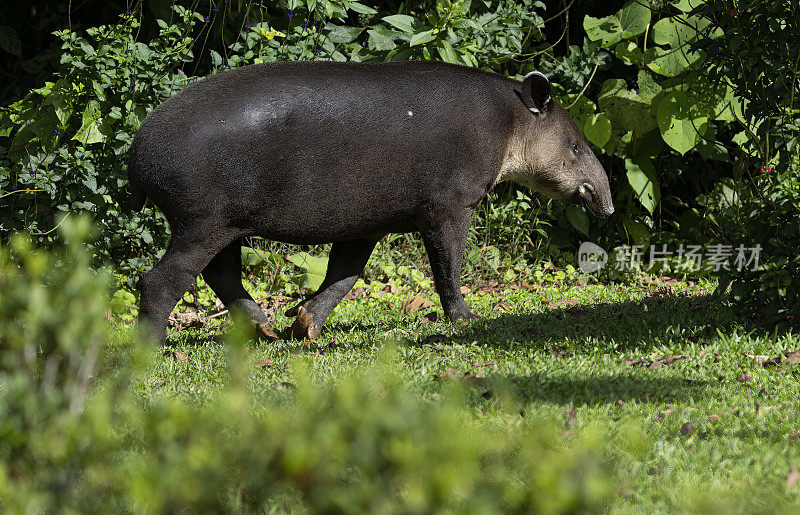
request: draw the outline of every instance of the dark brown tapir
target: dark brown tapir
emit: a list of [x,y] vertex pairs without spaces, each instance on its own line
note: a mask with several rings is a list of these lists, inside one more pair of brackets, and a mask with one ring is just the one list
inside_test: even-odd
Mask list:
[[393,63],[286,62],[248,66],[207,77],[164,102],[147,117],[132,143],[128,171],[135,209],[141,209],[147,197],[164,212],[173,233],[162,260],[141,279],[141,316],[157,341],[164,343],[167,320],[171,311],[199,273],[229,309],[241,309],[265,337],[276,337],[263,313],[241,284],[241,247],[244,236],[255,236],[295,244],[332,243],[327,274],[319,290],[286,313],[298,317],[287,333],[292,337],[317,337],[328,315],[354,285],[378,240],[389,232],[419,232],[424,241],[445,315],[450,319],[474,318],[460,292],[460,271],[469,225],[476,205],[500,181],[512,180],[547,196],[581,203],[601,217],[609,216],[614,210],[606,173],[564,108],[551,98],[548,78],[534,71],[521,82],[474,69],[441,63],[412,61]]

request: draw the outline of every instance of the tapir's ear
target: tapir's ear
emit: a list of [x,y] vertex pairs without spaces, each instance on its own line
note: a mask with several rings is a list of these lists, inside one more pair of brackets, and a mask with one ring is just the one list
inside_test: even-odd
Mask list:
[[528,109],[535,114],[540,114],[551,100],[550,88],[550,83],[547,77],[540,72],[535,71],[526,75],[522,83],[521,91],[518,92],[521,99]]

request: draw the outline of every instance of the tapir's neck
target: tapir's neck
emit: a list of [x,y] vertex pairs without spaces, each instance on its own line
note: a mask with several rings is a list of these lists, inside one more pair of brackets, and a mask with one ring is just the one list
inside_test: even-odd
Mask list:
[[[533,180],[535,173],[535,166],[538,160],[532,158],[526,141],[531,137],[530,122],[526,123],[517,120],[514,124],[510,135],[506,143],[506,148],[505,155],[498,174],[493,185],[503,182],[509,181],[529,187],[533,187]],[[529,117],[530,113],[524,111],[523,115]]]

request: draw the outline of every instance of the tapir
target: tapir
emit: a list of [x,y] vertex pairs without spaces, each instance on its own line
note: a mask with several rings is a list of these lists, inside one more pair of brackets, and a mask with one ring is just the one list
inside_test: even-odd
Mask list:
[[390,63],[283,62],[246,66],[207,77],[163,102],[146,117],[131,145],[128,173],[134,209],[140,210],[148,198],[167,216],[172,238],[162,258],[140,281],[140,317],[156,341],[164,344],[168,315],[199,273],[228,309],[242,310],[262,337],[277,338],[263,312],[243,287],[241,275],[241,246],[245,237],[256,236],[293,244],[332,244],[325,278],[319,289],[286,313],[297,318],[286,333],[293,338],[317,338],[330,312],[352,288],[380,238],[389,233],[418,231],[424,244],[444,314],[449,320],[474,318],[460,291],[460,271],[470,222],[477,204],[500,181],[514,181],[546,196],[582,204],[602,218],[614,212],[607,174],[566,110],[551,97],[549,79],[535,71],[520,81],[476,69],[436,62],[409,61]]

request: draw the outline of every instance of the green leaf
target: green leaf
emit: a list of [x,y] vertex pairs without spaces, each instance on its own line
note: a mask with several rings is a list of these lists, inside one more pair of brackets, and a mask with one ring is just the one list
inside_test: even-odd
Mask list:
[[571,225],[577,230],[588,237],[589,225],[589,220],[588,216],[583,208],[573,204],[569,204],[566,209],[566,216]]
[[619,127],[632,131],[637,135],[641,135],[653,129],[656,125],[651,106],[639,95],[628,90],[626,82],[621,79],[608,79],[603,85],[598,100],[599,107],[604,111],[615,127]]
[[[368,44],[370,50],[379,51],[388,51],[393,49],[397,46],[392,39],[377,29],[372,29],[368,30],[369,36]],[[387,33],[389,31],[384,28]]]
[[101,133],[100,112],[100,104],[93,100],[88,103],[83,115],[83,122],[81,127],[76,135],[72,139],[80,142],[85,145],[95,143],[104,142],[105,136]]
[[713,160],[727,162],[731,162],[727,148],[722,144],[716,140],[716,131],[713,124],[709,124],[706,132],[696,147],[696,149],[705,160]]
[[686,44],[694,40],[697,36],[699,31],[704,29],[709,25],[710,21],[706,19],[695,16],[688,16],[680,15],[669,18],[663,18],[653,25],[651,33],[654,42],[659,45],[667,45],[673,48],[677,48]]
[[701,5],[705,5],[705,0],[679,0],[673,4],[676,8],[684,12],[688,12]]
[[651,103],[655,97],[664,89],[653,79],[652,75],[645,70],[639,70],[638,77],[639,94],[646,102]]
[[691,51],[688,43],[696,39],[698,31],[706,27],[711,22],[707,20],[692,16],[688,17],[682,15],[671,18],[663,18],[654,25],[652,33],[654,42],[661,45],[669,45],[668,50],[661,47],[651,47],[645,54],[647,65],[650,69],[659,74],[671,77],[677,76],[703,59],[703,53],[699,51]]
[[327,35],[330,40],[335,43],[349,43],[353,41],[364,31],[362,27],[336,26],[330,25],[328,27],[332,29]]
[[559,99],[563,105],[568,106],[568,111],[576,125],[581,126],[585,118],[594,114],[597,106],[587,97],[582,94],[579,98],[574,94],[569,94]]
[[635,196],[648,211],[652,216],[656,206],[660,199],[660,189],[657,174],[652,162],[649,158],[641,158],[634,160],[628,158],[625,160],[626,170],[626,176]]
[[639,221],[632,220],[626,217],[623,220],[623,224],[628,235],[633,239],[634,243],[644,249],[648,246],[650,237],[649,231],[646,225]]
[[214,67],[218,67],[222,64],[223,60],[221,55],[217,52],[214,50],[210,50],[210,52],[211,62]]
[[626,39],[637,36],[645,32],[651,19],[651,12],[649,7],[645,1],[641,0],[633,0],[625,5],[622,10],[617,13],[617,17],[623,30],[623,37]]
[[585,123],[583,131],[586,138],[597,147],[603,147],[610,139],[612,132],[612,126],[611,122],[605,114],[601,113],[597,113],[588,118]]
[[414,34],[414,29],[413,27],[415,20],[412,16],[404,15],[396,14],[398,15],[393,15],[382,18],[383,21],[395,27],[400,30],[409,34]]
[[350,9],[360,14],[373,15],[378,13],[378,11],[372,8],[358,2],[350,2]]
[[299,277],[298,285],[302,288],[308,288],[313,290],[317,290],[323,281],[326,271],[328,263],[328,258],[315,257],[305,252],[301,252],[287,257],[290,262],[307,271]]
[[588,16],[584,17],[583,25],[588,37],[592,41],[601,41],[603,47],[609,47],[618,43],[622,40],[634,37],[644,32],[651,20],[651,12],[649,7],[639,1],[634,0],[629,2],[616,14],[599,19]]
[[436,29],[432,29],[426,31],[414,34],[411,38],[410,42],[410,46],[421,45],[435,40],[438,32]]
[[14,28],[7,25],[0,25],[0,48],[13,55],[17,56],[21,56],[21,42]]
[[643,63],[645,59],[645,55],[633,41],[622,41],[615,47],[615,53],[616,57],[628,63],[638,65]]
[[10,116],[7,111],[0,111],[0,137],[6,137],[10,135],[15,126],[13,122],[11,121]]
[[707,117],[700,115],[696,106],[690,105],[685,94],[680,91],[671,91],[664,96],[658,104],[657,115],[658,126],[664,140],[668,145],[683,155],[700,141],[707,128]]
[[446,62],[454,64],[460,64],[459,55],[452,46],[447,40],[443,40],[438,44],[437,50],[441,59]]
[[15,134],[11,144],[10,150],[15,150],[26,145],[36,137],[40,141],[52,137],[52,132],[58,125],[58,120],[54,110],[49,106],[43,105],[36,110],[35,114],[20,127]]

